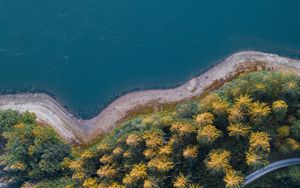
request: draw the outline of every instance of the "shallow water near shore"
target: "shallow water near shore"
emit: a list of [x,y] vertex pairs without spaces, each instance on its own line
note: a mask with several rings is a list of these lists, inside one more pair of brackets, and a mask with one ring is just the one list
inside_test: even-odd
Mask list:
[[178,85],[199,74],[220,60],[237,51],[250,49],[262,51],[300,59],[300,1],[292,0],[288,1],[276,1],[266,0],[262,2],[258,0],[251,1],[195,1],[167,0],[163,1],[137,0],[128,1],[120,0],[81,0],[23,1],[1,1],[0,6],[0,88],[1,92],[10,92],[42,90],[51,93],[71,111],[84,118],[92,117],[97,114],[116,97],[123,93],[138,89],[164,88]]

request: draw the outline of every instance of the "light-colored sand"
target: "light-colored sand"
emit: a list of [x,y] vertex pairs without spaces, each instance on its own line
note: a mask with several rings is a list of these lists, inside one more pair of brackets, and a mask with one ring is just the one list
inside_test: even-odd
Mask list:
[[78,119],[68,112],[50,96],[43,94],[27,94],[5,95],[0,96],[0,109],[15,109],[23,112],[27,110],[36,113],[38,120],[47,123],[55,129],[62,137],[71,142],[82,143],[88,142],[96,138],[103,133],[108,131],[115,127],[119,122],[131,112],[137,109],[154,103],[158,104],[177,102],[201,95],[203,91],[217,81],[227,80],[239,73],[244,71],[262,67],[271,70],[290,70],[300,75],[300,61],[292,59],[277,56],[277,55],[251,51],[246,51],[234,54],[197,77],[192,79],[179,87],[171,89],[159,90],[150,90],[134,92],[124,95],[113,102],[108,106],[97,116],[89,120]]

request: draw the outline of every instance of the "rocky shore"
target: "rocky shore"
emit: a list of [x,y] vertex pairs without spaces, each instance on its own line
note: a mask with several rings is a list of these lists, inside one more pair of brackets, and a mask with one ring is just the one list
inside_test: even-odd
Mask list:
[[242,72],[253,70],[265,69],[274,71],[287,70],[300,74],[300,61],[298,60],[282,57],[277,55],[251,51],[244,51],[232,55],[211,68],[202,74],[190,80],[184,84],[176,88],[161,90],[150,90],[134,92],[124,95],[113,102],[108,106],[97,116],[89,120],[78,119],[68,112],[56,101],[51,97],[45,94],[27,94],[5,95],[0,96],[0,109],[12,109],[22,111],[20,112],[28,111],[36,113],[38,120],[51,126],[57,131],[60,136],[73,143],[86,143],[95,139],[100,135],[110,130],[116,126],[131,112],[145,106],[154,104],[158,105],[166,103],[173,103],[189,99],[200,95],[216,82],[221,83],[233,77]]

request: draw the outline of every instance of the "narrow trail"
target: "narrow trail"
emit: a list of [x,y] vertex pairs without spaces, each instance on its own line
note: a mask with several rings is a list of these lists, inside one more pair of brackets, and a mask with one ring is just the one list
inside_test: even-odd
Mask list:
[[210,86],[214,83],[227,80],[244,71],[263,68],[269,70],[277,71],[284,70],[288,70],[300,74],[300,61],[271,54],[252,51],[244,51],[232,55],[214,66],[199,76],[192,79],[180,86],[176,88],[161,90],[148,90],[129,93],[120,97],[114,101],[108,106],[97,116],[89,120],[80,119],[71,114],[65,109],[55,100],[51,97],[45,94],[27,94],[5,95],[0,95],[0,110],[9,109],[17,110],[22,112],[27,111],[36,113],[38,120],[51,126],[56,130],[61,137],[72,143],[78,144],[87,143],[95,139],[100,135],[116,127],[130,112],[154,103],[156,104],[173,103],[192,98],[200,95]]
[[290,158],[292,159],[288,159],[275,162],[272,163],[263,168],[256,171],[252,173],[245,178],[245,182],[243,186],[244,188],[247,184],[248,185],[257,179],[271,172],[279,169],[282,168],[295,165],[300,165],[300,158]]

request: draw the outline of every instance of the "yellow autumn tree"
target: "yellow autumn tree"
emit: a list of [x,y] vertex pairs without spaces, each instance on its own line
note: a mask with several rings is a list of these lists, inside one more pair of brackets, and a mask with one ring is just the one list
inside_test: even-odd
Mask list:
[[216,94],[212,93],[204,97],[201,101],[199,105],[199,108],[201,112],[210,111],[212,110],[212,105],[214,102],[218,102],[220,101],[220,97]]
[[133,165],[133,167],[129,174],[126,175],[123,179],[123,183],[130,186],[131,185],[135,183],[140,180],[145,179],[147,176],[147,167],[144,163],[141,163]]
[[129,187],[133,187],[131,186],[136,182],[134,178],[129,175],[131,174],[126,174],[122,180],[122,183]]
[[204,186],[200,185],[201,184],[190,183],[188,188],[204,188]]
[[262,167],[267,165],[268,163],[268,159],[267,161],[263,155],[258,153],[254,151],[248,151],[250,152],[246,152],[246,164],[249,166],[255,168],[253,169],[258,169]]
[[215,118],[215,117],[212,113],[208,112],[203,112],[205,113],[198,114],[196,117],[196,121],[197,125],[202,126],[208,125],[209,124],[213,124],[213,122]]
[[259,124],[263,122],[269,115],[271,113],[271,109],[266,103],[260,102],[254,102],[251,106],[250,115],[251,119],[256,123]]
[[246,164],[249,166],[254,166],[259,163],[260,159],[261,161],[261,156],[258,155],[252,151],[251,152],[247,152],[246,155]]
[[254,85],[254,89],[257,90],[262,91],[266,91],[266,85],[262,83],[257,83]]
[[70,162],[68,167],[73,170],[75,171],[81,169],[82,167],[82,161],[80,160],[74,160],[70,161]]
[[191,146],[186,146],[183,151],[183,154],[184,158],[188,159],[192,159],[197,157],[198,153],[198,148],[197,146],[189,145]]
[[147,125],[152,125],[156,120],[154,116],[152,115],[146,115],[148,116],[144,116],[142,120],[142,124],[143,123]]
[[144,181],[143,187],[146,188],[150,188],[154,187],[151,180],[147,179]]
[[283,126],[282,126],[277,129],[277,134],[278,132],[277,136],[281,138],[284,138],[289,136],[290,134],[290,130],[289,126],[285,125]]
[[128,135],[126,140],[126,144],[130,146],[136,146],[140,144],[143,140],[142,136],[141,135],[136,133],[133,133]]
[[158,184],[158,179],[156,178],[154,178],[150,176],[148,176],[147,179],[145,179],[143,184],[144,188],[155,188],[159,187]]
[[222,131],[221,131],[214,126],[210,124],[203,127],[200,127],[198,131],[197,138],[197,139],[200,144],[207,145],[211,144],[217,139],[222,136]]
[[300,143],[296,140],[293,138],[287,138],[286,141],[287,147],[292,151],[299,151],[300,149]]
[[282,100],[276,100],[278,101],[274,101],[272,104],[272,110],[275,112],[280,111],[284,111],[286,112],[288,108],[288,106],[286,102]]
[[160,118],[160,123],[163,127],[170,126],[174,120],[174,118],[169,114],[162,114]]
[[180,173],[173,182],[173,186],[176,188],[187,188],[189,183],[189,179],[181,173]]
[[97,182],[96,178],[87,178],[83,183],[83,187],[86,188],[97,188]]
[[299,93],[299,86],[297,82],[295,81],[289,81],[288,83],[283,85],[283,92],[287,95],[292,98],[296,97]]
[[103,153],[111,151],[112,148],[111,145],[105,142],[102,142],[97,146],[97,150],[101,153]]
[[170,139],[167,143],[168,144],[166,144],[160,148],[159,149],[159,154],[162,155],[167,155],[165,156],[170,155],[174,152],[173,151],[174,139]]
[[24,163],[20,162],[17,162],[13,164],[10,166],[10,169],[14,170],[23,171],[26,169],[26,165]]
[[235,101],[236,108],[237,106],[242,112],[247,113],[249,110],[252,104],[252,100],[253,100],[250,95],[240,95]]
[[188,135],[196,131],[196,128],[192,123],[188,122],[176,122],[172,124],[170,130],[177,133],[181,136],[183,136]]
[[174,168],[174,164],[169,157],[165,156],[158,156],[160,157],[156,157],[150,160],[147,165],[148,167],[161,172],[165,172],[170,170]]
[[150,148],[151,149],[146,149],[143,151],[143,155],[148,159],[149,159],[153,158],[159,154],[159,150],[158,149],[154,149]]
[[219,100],[221,101],[216,101],[212,103],[212,105],[213,113],[214,113],[219,116],[226,114],[229,107],[229,103],[228,102],[224,100]]
[[123,157],[126,158],[131,158],[132,157],[132,153],[130,151],[126,151],[123,153]]
[[171,155],[173,151],[172,146],[168,145],[164,145],[164,146],[160,148],[158,153],[161,155]]
[[243,112],[242,111],[239,107],[240,106],[235,105],[233,106],[230,108],[229,108],[228,112],[229,112],[228,114],[228,118],[229,122],[235,123],[239,123],[243,121],[244,119],[245,113]]
[[113,156],[111,155],[106,154],[102,156],[99,161],[104,164],[109,164],[113,163]]
[[257,99],[262,99],[267,96],[269,96],[268,93],[268,88],[266,84],[259,82],[260,83],[255,83],[252,89],[252,95]]
[[249,150],[252,151],[252,150],[256,151],[261,149],[262,150],[269,152],[270,150],[270,141],[271,139],[269,134],[265,132],[254,132],[250,134],[249,143]]
[[291,89],[296,89],[298,86],[297,82],[293,81],[291,81],[287,83],[286,88]]
[[233,136],[237,138],[246,136],[250,133],[251,127],[243,124],[241,123],[238,123],[234,124],[230,124],[227,128],[227,129],[229,136]]
[[98,169],[97,173],[99,177],[112,178],[114,178],[117,174],[117,169],[115,164],[110,165],[108,164],[103,166],[99,169]]
[[[105,187],[102,188],[125,188],[127,187],[116,182],[112,182],[111,184]],[[99,184],[97,188],[101,188],[103,187],[99,187]]]
[[232,169],[226,171],[226,174],[223,180],[224,180],[225,183],[227,188],[238,188],[242,186],[244,182],[245,179],[243,175],[240,173]]
[[204,160],[206,166],[208,170],[210,170],[215,173],[225,172],[226,170],[231,168],[229,161],[230,161],[231,157],[231,152],[226,150],[220,149],[217,150],[213,150],[209,153],[207,159],[206,157],[205,162]]
[[272,110],[278,120],[283,119],[285,117],[288,110],[288,106],[286,102],[282,100],[276,100],[278,101],[274,101],[272,105]]
[[119,156],[123,154],[124,150],[120,147],[115,147],[117,148],[113,149],[112,154],[115,156]]
[[94,157],[96,153],[89,150],[87,150],[83,152],[80,157],[83,159],[90,159]]
[[163,132],[157,129],[150,129],[152,130],[145,131],[143,137],[146,143],[146,146],[150,148],[156,148],[162,146],[164,141],[163,138]]
[[75,171],[72,176],[72,180],[76,181],[80,181],[84,180],[85,176],[85,173],[81,171]]
[[147,177],[147,167],[144,163],[141,163],[133,165],[133,167],[130,173],[130,177],[131,176],[136,179],[143,179]]

